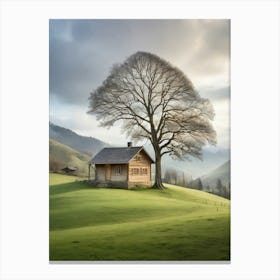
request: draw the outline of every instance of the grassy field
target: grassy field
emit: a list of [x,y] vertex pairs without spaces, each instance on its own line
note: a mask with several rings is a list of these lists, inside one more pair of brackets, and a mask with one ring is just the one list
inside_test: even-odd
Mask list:
[[201,260],[230,260],[230,202],[226,199],[200,191],[167,185],[168,189],[162,191],[149,189],[141,190],[129,190],[96,188],[84,182],[77,182],[77,177],[54,174],[50,174],[50,260]]

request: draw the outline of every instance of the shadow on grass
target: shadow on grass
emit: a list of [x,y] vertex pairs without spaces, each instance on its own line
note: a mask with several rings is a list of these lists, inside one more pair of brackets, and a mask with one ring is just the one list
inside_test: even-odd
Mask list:
[[82,190],[89,189],[97,189],[95,186],[86,182],[80,181],[76,181],[78,182],[73,182],[61,184],[55,185],[50,186],[49,193],[51,195],[53,195],[65,193]]
[[88,189],[94,189],[96,190],[101,189],[114,190],[133,191],[138,191],[145,192],[149,193],[152,192],[156,193],[158,191],[153,189],[147,188],[143,188],[127,189],[120,187],[96,187],[95,185],[91,184],[86,181],[75,181],[77,182],[72,182],[59,184],[55,185],[50,185],[49,194],[52,195],[61,194],[76,191]]

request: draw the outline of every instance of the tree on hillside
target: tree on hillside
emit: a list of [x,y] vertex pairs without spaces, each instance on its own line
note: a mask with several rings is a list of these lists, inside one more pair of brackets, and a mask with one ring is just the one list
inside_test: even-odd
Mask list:
[[203,189],[203,185],[201,179],[199,178],[195,180],[194,180],[191,185],[192,187],[193,188],[198,190],[202,190]]
[[153,54],[145,52],[137,52],[128,58],[124,63],[113,66],[109,75],[103,82],[103,84],[91,93],[89,99],[89,109],[88,113],[94,114],[100,122],[100,126],[109,127],[113,125],[118,121],[121,121],[123,130],[133,139],[137,141],[148,139],[151,143],[154,149],[156,165],[155,188],[163,189],[161,170],[161,162],[162,156],[168,154],[174,158],[180,159],[184,159],[190,156],[200,158],[202,157],[202,147],[207,143],[215,145],[216,141],[216,134],[211,122],[214,117],[214,112],[211,104],[208,99],[201,98],[190,81],[183,72],[166,61]]
[[223,186],[221,192],[221,196],[229,199],[229,192],[227,187],[225,186]]
[[231,199],[231,185],[229,181],[228,186],[228,198]]
[[166,169],[164,177],[164,182],[167,183],[171,183],[171,178],[172,180],[171,173],[170,169]]
[[219,178],[217,181],[216,188],[218,192],[218,194],[220,194],[221,196],[223,187],[221,179]]
[[187,185],[186,177],[185,176],[184,172],[181,172],[175,169],[171,168],[167,168],[165,171],[165,176],[164,174],[163,182],[171,184],[174,184],[180,186],[186,187]]
[[187,184],[184,172],[182,172],[182,180],[181,185],[185,187],[186,187]]
[[165,172],[164,179],[164,181],[165,183],[174,184],[176,185],[178,182],[178,174],[176,170],[172,168],[167,168]]
[[173,169],[171,169],[171,179],[172,177],[171,183],[177,185],[178,183],[178,174],[177,170]]

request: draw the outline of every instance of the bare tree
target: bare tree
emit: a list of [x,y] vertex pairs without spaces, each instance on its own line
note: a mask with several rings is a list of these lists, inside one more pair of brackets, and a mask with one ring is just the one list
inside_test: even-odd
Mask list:
[[163,155],[168,154],[177,159],[184,159],[190,156],[201,158],[202,154],[201,152],[202,148],[206,143],[216,144],[216,133],[212,126],[211,121],[214,116],[213,108],[208,100],[200,97],[198,93],[194,88],[190,80],[185,76],[183,72],[166,61],[153,54],[142,52],[137,52],[131,56],[122,64],[113,66],[110,75],[104,80],[103,84],[91,93],[89,99],[90,103],[88,112],[96,115],[102,126],[111,127],[116,121],[122,121],[122,129],[133,139],[138,141],[144,138],[149,139],[154,149],[156,165],[155,188],[163,189],[161,173],[161,159]]

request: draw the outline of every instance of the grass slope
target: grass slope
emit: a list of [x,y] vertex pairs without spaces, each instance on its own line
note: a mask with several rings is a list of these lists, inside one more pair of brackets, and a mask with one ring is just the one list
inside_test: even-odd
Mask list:
[[50,260],[230,260],[230,202],[226,199],[200,191],[167,185],[168,189],[163,191],[150,189],[138,190],[105,189],[95,188],[83,182],[74,182],[78,177],[62,176],[57,174],[50,174]]
[[58,170],[50,170],[53,171],[57,171],[66,166],[73,166],[78,168],[77,173],[77,174],[85,176],[87,175],[88,166],[87,163],[89,161],[90,157],[79,152],[71,148],[52,139],[50,139],[49,142],[49,153],[50,169],[52,169],[56,168]]
[[50,138],[55,140],[65,145],[70,147],[75,150],[78,151],[83,154],[86,154],[91,157],[101,150],[103,147],[108,146],[108,144],[97,139],[92,137],[82,136],[69,129],[50,123],[49,126],[49,134]]

